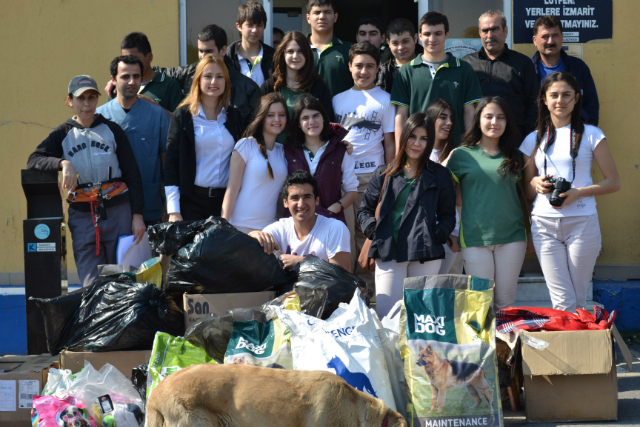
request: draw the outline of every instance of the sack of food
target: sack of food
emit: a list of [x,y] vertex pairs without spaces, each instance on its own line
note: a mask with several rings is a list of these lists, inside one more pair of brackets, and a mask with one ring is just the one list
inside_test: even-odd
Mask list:
[[171,374],[185,368],[196,364],[205,363],[218,363],[206,354],[205,350],[190,343],[181,337],[175,337],[165,333],[158,332],[155,337],[150,360],[148,366],[148,377],[146,391],[146,398],[148,400],[152,392],[162,380]]
[[503,426],[495,349],[495,318],[492,308],[494,284],[492,280],[463,275],[436,275],[404,279],[404,301],[400,321],[400,351],[403,357],[405,377],[409,386],[412,403],[407,405],[408,422],[410,426]]
[[245,364],[272,368],[292,370],[293,366],[291,351],[291,331],[276,317],[268,316],[265,312],[252,309],[237,309],[232,311],[233,323],[233,331],[224,359],[224,364]]
[[348,306],[340,306],[326,321],[289,310],[277,309],[279,319],[291,329],[292,337],[293,368],[297,370],[321,370],[334,373],[342,378],[353,387],[374,397],[382,399],[387,406],[396,411],[395,401],[391,387],[385,354],[371,313],[360,296],[360,290],[357,288]]

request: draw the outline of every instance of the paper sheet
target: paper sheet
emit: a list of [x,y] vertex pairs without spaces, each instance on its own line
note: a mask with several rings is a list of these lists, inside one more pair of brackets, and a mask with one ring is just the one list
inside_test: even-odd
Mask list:
[[33,395],[39,395],[40,389],[40,385],[38,380],[19,380],[18,389],[19,402],[18,403],[19,408],[32,408],[33,400]]
[[16,411],[16,380],[0,380],[0,412]]

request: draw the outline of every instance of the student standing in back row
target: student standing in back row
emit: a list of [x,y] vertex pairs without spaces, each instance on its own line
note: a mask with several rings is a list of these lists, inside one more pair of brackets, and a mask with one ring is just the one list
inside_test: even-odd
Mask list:
[[275,52],[273,48],[264,44],[260,41],[263,35],[267,20],[266,13],[262,5],[256,1],[252,0],[241,5],[238,10],[238,14],[236,23],[236,27],[240,33],[241,39],[228,47],[226,55],[228,57],[231,67],[250,78],[259,86],[270,76],[273,70],[273,56]]
[[[333,102],[336,120],[349,132],[345,138],[354,146],[355,173],[358,180],[358,193],[354,204],[345,210],[347,224],[354,239],[351,253],[354,264],[366,239],[356,219],[356,210],[360,205],[372,174],[377,167],[391,162],[395,157],[394,123],[395,115],[395,108],[390,102],[390,95],[375,85],[375,80],[379,66],[380,50],[368,41],[352,45],[349,54],[349,64],[354,82],[354,87],[335,96]],[[374,288],[373,274],[361,271],[356,263],[356,273],[367,282],[368,287],[372,292]]]
[[468,63],[464,62],[445,52],[445,42],[449,34],[449,24],[446,16],[438,12],[428,12],[421,18],[419,27],[420,37],[425,50],[423,55],[418,57],[400,69],[396,76],[391,94],[391,102],[397,105],[395,131],[397,147],[399,143],[399,135],[408,116],[416,112],[424,111],[429,102],[440,97],[450,102],[454,107],[457,119],[455,131],[456,142],[459,142],[464,130],[468,128],[472,120],[475,109],[475,105],[482,97],[482,91],[476,74]]
[[307,20],[311,28],[311,33],[308,38],[313,51],[316,69],[329,88],[332,97],[352,87],[353,81],[348,66],[348,53],[352,44],[341,40],[334,35],[334,25],[338,18],[336,7],[336,0],[309,0],[307,4]]
[[381,58],[381,63],[377,78],[376,85],[389,93],[391,93],[396,74],[400,67],[412,61],[416,56],[416,44],[418,39],[418,35],[412,22],[405,18],[397,18],[390,22],[387,28],[387,43],[389,47],[385,52],[388,51],[392,54],[389,60],[385,61]]

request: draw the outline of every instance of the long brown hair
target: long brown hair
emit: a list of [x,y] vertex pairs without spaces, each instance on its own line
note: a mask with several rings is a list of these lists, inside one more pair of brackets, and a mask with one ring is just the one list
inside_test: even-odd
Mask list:
[[296,42],[300,48],[305,59],[305,63],[301,70],[298,71],[299,92],[310,92],[317,79],[320,77],[314,66],[314,57],[309,42],[302,32],[296,31],[286,33],[273,56],[274,70],[273,76],[274,80],[274,90],[277,91],[286,85],[286,76],[288,71],[285,59],[285,55],[288,43],[292,41]]
[[396,173],[402,170],[408,160],[406,150],[409,138],[416,128],[421,128],[425,130],[427,135],[427,145],[418,162],[418,166],[414,177],[418,179],[424,167],[428,165],[429,159],[435,143],[435,125],[431,117],[424,113],[418,112],[410,116],[407,120],[402,130],[400,140],[400,144],[396,160],[389,165],[384,173],[385,177]]
[[334,135],[328,115],[321,102],[316,98],[309,94],[302,94],[294,107],[294,111],[288,126],[288,134],[284,143],[290,144],[291,146],[302,147],[304,144],[306,139],[306,135],[302,130],[300,126],[300,118],[304,109],[317,111],[321,113],[323,120],[323,128],[320,134],[320,139],[323,141],[329,141]]
[[582,98],[580,95],[580,87],[574,76],[568,72],[554,72],[545,79],[540,91],[538,99],[538,116],[536,142],[535,147],[529,159],[533,159],[543,140],[545,132],[549,132],[548,139],[548,143],[545,147],[545,153],[554,142],[556,135],[556,129],[553,123],[549,109],[545,102],[547,92],[552,84],[556,82],[564,82],[571,86],[578,98],[571,114],[571,129],[576,132],[576,150],[578,150],[584,130],[584,123],[581,116],[582,102]]
[[432,101],[426,106],[425,114],[431,118],[435,124],[440,116],[445,110],[449,110],[452,124],[448,137],[443,141],[443,145],[439,157],[439,163],[442,163],[449,155],[456,145],[455,142],[455,131],[456,119],[455,110],[450,102],[440,98]]
[[200,83],[205,67],[211,64],[216,64],[221,68],[225,83],[225,88],[219,99],[216,109],[216,115],[222,111],[222,108],[226,108],[230,105],[231,89],[231,85],[228,70],[223,59],[219,57],[215,57],[211,55],[208,55],[201,59],[196,69],[189,94],[185,98],[178,107],[188,105],[190,113],[195,116],[199,113],[199,109],[201,102],[202,93],[200,87]]
[[261,153],[267,162],[268,172],[270,179],[274,179],[272,168],[269,162],[263,132],[264,122],[269,112],[270,107],[279,102],[284,108],[287,124],[289,120],[287,106],[285,100],[280,93],[271,93],[262,97],[254,119],[249,125],[243,135],[245,138],[250,137],[254,138],[258,144]]
[[496,104],[502,111],[506,119],[506,126],[502,135],[500,136],[498,145],[504,159],[497,172],[504,178],[511,174],[518,175],[522,167],[521,162],[518,157],[518,151],[521,140],[519,132],[511,109],[507,102],[502,98],[498,96],[487,96],[482,99],[476,107],[471,126],[469,128],[463,136],[461,146],[468,147],[472,147],[478,144],[482,138],[482,132],[480,122],[483,110],[490,104]]

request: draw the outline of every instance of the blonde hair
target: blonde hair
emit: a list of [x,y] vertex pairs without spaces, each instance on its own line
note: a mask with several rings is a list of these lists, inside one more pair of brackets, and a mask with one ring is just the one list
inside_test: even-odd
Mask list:
[[196,69],[189,94],[185,98],[178,107],[187,105],[192,116],[197,116],[201,102],[202,91],[201,93],[200,83],[205,67],[211,64],[216,64],[221,68],[225,83],[225,88],[222,94],[219,98],[218,104],[216,108],[216,114],[219,114],[222,110],[222,108],[226,108],[230,105],[231,87],[229,73],[223,59],[219,57],[215,57],[211,55],[208,55],[201,59]]

